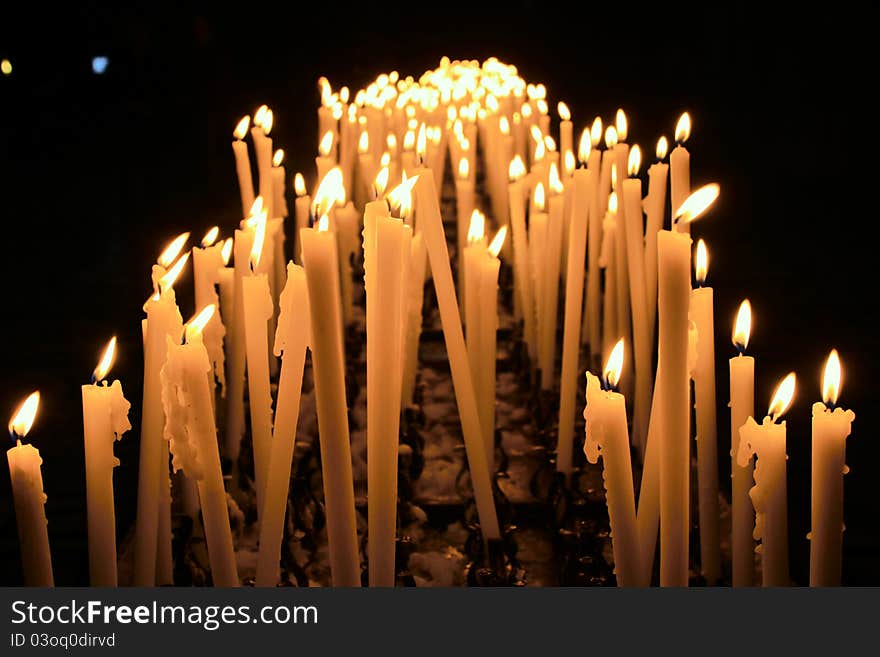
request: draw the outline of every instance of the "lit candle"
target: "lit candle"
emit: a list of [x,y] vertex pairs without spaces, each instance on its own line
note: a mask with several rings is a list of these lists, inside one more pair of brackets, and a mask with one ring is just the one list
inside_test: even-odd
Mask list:
[[549,189],[553,192],[550,196],[546,227],[546,252],[541,270],[543,277],[542,305],[539,316],[539,326],[543,326],[539,345],[539,359],[542,371],[541,385],[543,390],[552,390],[555,382],[555,366],[559,287],[563,230],[564,226],[564,188],[558,173],[558,168],[555,162],[551,162],[549,169]]
[[845,461],[845,445],[855,416],[853,411],[835,408],[841,386],[841,369],[839,357],[836,350],[832,350],[826,363],[823,376],[822,390],[823,402],[815,402],[812,411],[812,480],[810,548],[810,586],[839,586],[841,581],[841,556],[842,552],[844,491],[843,477],[848,471]]
[[113,486],[113,468],[119,464],[113,453],[113,443],[132,427],[128,420],[129,402],[124,398],[120,382],[116,380],[108,387],[105,379],[115,355],[116,338],[114,336],[107,346],[92,376],[93,384],[82,386],[82,395],[86,481],[90,585],[115,587],[117,583],[117,563],[115,509]]
[[271,167],[272,163],[273,149],[272,139],[269,135],[273,126],[274,118],[272,110],[262,106],[255,115],[254,126],[251,130],[254,143],[258,167],[259,179],[258,188],[259,194],[263,199],[263,203],[269,217],[275,217],[273,207],[274,195],[272,187]]
[[19,407],[9,424],[10,435],[16,440],[16,445],[7,451],[10,479],[13,494],[23,571],[23,578],[25,586],[52,587],[54,582],[45,511],[46,496],[44,492],[41,468],[42,460],[38,449],[30,444],[22,444],[21,440],[26,436],[33,424],[41,396],[38,391],[31,394]]
[[[455,180],[457,219],[457,238],[458,282],[459,296],[464,296],[464,251],[467,244],[468,224],[475,209],[475,184],[470,175],[470,163],[468,157],[462,157],[458,162]],[[467,317],[465,308],[465,322]]]
[[569,152],[573,150],[573,126],[570,111],[566,103],[561,101],[557,104],[557,108],[560,120],[559,136],[560,150],[563,153]]
[[738,457],[740,465],[744,465],[753,454],[757,457],[754,472],[755,485],[749,492],[756,514],[754,537],[762,542],[755,549],[761,556],[763,586],[786,586],[790,584],[788,549],[787,494],[786,467],[786,422],[775,422],[789,408],[795,391],[796,379],[794,373],[790,373],[780,383],[775,392],[766,417],[759,426],[751,416],[739,430],[740,442]]
[[319,184],[327,174],[336,164],[335,158],[332,156],[335,134],[329,131],[324,133],[319,143],[318,149],[319,155],[315,158],[317,175],[317,179]]
[[694,381],[694,399],[696,422],[698,502],[700,535],[700,555],[701,571],[709,585],[716,583],[721,576],[720,535],[720,510],[718,500],[717,433],[715,383],[714,322],[714,300],[713,289],[704,285],[708,267],[708,256],[704,241],[700,239],[696,247],[695,267],[697,288],[691,291],[689,315],[697,330],[696,361],[692,376]]
[[599,264],[605,271],[605,284],[603,297],[602,318],[602,353],[608,355],[613,347],[614,336],[618,335],[617,324],[617,297],[616,256],[618,197],[612,190],[610,194],[602,224],[602,249],[599,259]]
[[645,240],[645,271],[647,310],[647,322],[649,333],[649,343],[653,346],[657,307],[657,234],[664,226],[666,199],[666,191],[669,165],[662,161],[666,156],[668,145],[665,137],[661,137],[658,141],[656,149],[657,162],[651,165],[648,170],[649,181],[648,192],[645,204],[647,217]]
[[623,395],[615,391],[622,368],[624,345],[622,338],[612,350],[604,371],[604,387],[597,376],[586,372],[586,406],[583,414],[586,421],[584,451],[589,462],[596,464],[600,455],[603,461],[603,480],[606,492],[606,502],[610,523],[615,572],[618,586],[641,586],[642,582],[637,525],[625,399]]
[[293,263],[288,263],[285,289],[281,293],[277,328],[274,344],[274,354],[282,358],[274,427],[263,505],[259,513],[259,549],[255,582],[257,586],[274,586],[279,580],[279,565],[286,505],[289,491],[290,476],[300,404],[302,380],[309,337],[309,310],[305,274],[302,267]]
[[360,575],[352,469],[346,397],[341,314],[338,294],[328,294],[327,290],[339,290],[338,255],[335,234],[329,230],[329,219],[325,213],[314,229],[303,229],[301,233],[304,266],[308,290],[310,313],[312,355],[327,523],[327,529],[332,582],[334,586],[360,586]]
[[[196,309],[200,310],[208,305],[219,306],[220,302],[216,288],[220,278],[220,270],[224,268],[223,253],[224,242],[216,243],[220,228],[213,226],[201,240],[201,247],[192,248],[194,285],[195,294],[194,299]],[[219,313],[215,313],[203,332],[204,342],[213,366],[213,372],[210,378],[213,391],[215,378],[220,382],[221,395],[225,396],[225,359],[223,347],[223,340],[226,332]]]
[[370,150],[370,139],[368,130],[363,130],[360,134],[358,141],[358,177],[361,182],[362,193],[367,196],[368,189],[366,189],[375,177],[375,161]]
[[481,282],[480,269],[487,245],[485,234],[485,217],[479,209],[474,209],[471,216],[467,233],[467,241],[461,257],[462,266],[463,298],[463,322],[465,329],[466,341],[471,370],[475,378],[475,387],[479,387],[478,380],[480,375],[477,369],[480,358],[480,351],[481,347],[479,337],[480,305],[479,290]]
[[536,320],[537,358],[538,367],[541,371],[542,389],[546,385],[544,380],[549,380],[552,364],[546,362],[547,352],[544,346],[547,318],[544,313],[545,277],[545,266],[547,258],[547,233],[548,215],[546,211],[546,198],[544,182],[536,182],[532,196],[532,203],[529,215],[528,237],[531,275],[534,293],[534,301]]
[[208,375],[212,368],[200,334],[217,308],[210,304],[182,328],[184,339],[182,345],[180,335],[165,335],[167,358],[161,373],[162,399],[166,412],[164,433],[170,444],[175,470],[180,469],[197,481],[212,579],[215,586],[226,587],[238,587],[239,583],[219,454],[211,391],[208,385]]
[[600,309],[601,305],[600,266],[599,262],[603,229],[603,208],[604,203],[599,190],[602,153],[597,147],[600,143],[602,132],[601,118],[596,117],[588,134],[586,129],[580,139],[578,154],[580,160],[592,173],[588,227],[587,256],[588,267],[586,295],[583,311],[584,313],[581,330],[582,341],[586,341],[589,345],[591,363],[596,362],[600,354],[601,342]]
[[536,316],[534,310],[533,281],[531,275],[529,248],[525,219],[525,193],[524,185],[525,167],[521,158],[518,154],[511,160],[508,171],[510,180],[508,190],[514,259],[514,272],[515,292],[519,297],[523,315],[523,334],[533,363],[536,357]]
[[[675,131],[675,140],[677,144],[670,155],[670,197],[673,210],[678,209],[690,193],[690,155],[684,145],[691,133],[691,120],[688,113],[684,112],[678,120]],[[685,232],[689,231],[689,226],[685,224],[678,224],[677,229]]]
[[[285,285],[286,267],[286,261],[284,244],[286,240],[285,229],[285,219],[288,215],[288,208],[286,198],[286,169],[283,163],[285,154],[283,149],[277,149],[273,156],[273,165],[271,170],[274,197],[273,208],[274,216],[268,216],[268,235],[271,246],[270,254],[272,265],[270,283],[272,293],[273,303],[277,306],[281,291]],[[275,317],[273,312],[272,322],[274,329]],[[276,361],[270,358],[270,364],[274,365]]]
[[309,226],[310,216],[311,197],[306,192],[306,186],[302,174],[298,172],[295,176],[294,181],[294,188],[296,196],[295,203],[295,231],[293,259],[296,264],[301,264],[301,245],[299,241],[301,230]]
[[234,141],[232,142],[243,213],[247,212],[254,200],[253,182],[247,145],[243,140],[247,133],[250,122],[250,115],[241,118],[234,131]]
[[271,173],[273,198],[274,199],[273,210],[276,216],[269,218],[284,217],[288,216],[288,209],[286,199],[286,170],[284,163],[285,153],[283,149],[278,149],[273,153]]

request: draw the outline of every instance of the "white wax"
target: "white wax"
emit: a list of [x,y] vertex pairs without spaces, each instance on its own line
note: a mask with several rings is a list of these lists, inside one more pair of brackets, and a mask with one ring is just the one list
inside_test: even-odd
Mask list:
[[739,462],[737,456],[740,444],[739,431],[749,417],[754,416],[754,377],[755,361],[753,357],[740,355],[729,360],[730,376],[731,441],[732,493],[731,497],[732,515],[732,536],[731,543],[732,565],[732,583],[734,587],[754,586],[754,540],[752,535],[755,527],[755,515],[749,492],[754,483],[753,477],[754,461],[749,457]]
[[24,586],[45,587],[54,587],[54,582],[45,511],[46,496],[44,492],[41,469],[42,460],[39,451],[30,444],[23,444],[18,440],[16,446],[7,450],[11,486],[13,495],[22,562]]
[[246,141],[237,139],[232,142],[242,207],[242,214],[246,215],[254,201],[254,193],[252,175]]

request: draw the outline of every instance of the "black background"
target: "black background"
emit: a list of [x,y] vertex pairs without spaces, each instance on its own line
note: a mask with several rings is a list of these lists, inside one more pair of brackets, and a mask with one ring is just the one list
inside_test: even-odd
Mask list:
[[[436,65],[441,55],[481,59],[493,55],[518,66],[526,80],[546,82],[551,103],[568,102],[578,131],[597,114],[607,118],[621,105],[630,116],[630,138],[650,154],[659,134],[671,135],[676,118],[685,108],[692,114],[692,185],[718,181],[723,191],[716,210],[693,228],[710,249],[709,282],[716,290],[718,400],[727,400],[727,356],[734,354],[728,337],[736,307],[745,296],[751,298],[755,318],[749,352],[757,358],[757,412],[763,411],[778,380],[792,369],[799,373],[797,396],[788,416],[789,490],[792,575],[799,585],[808,582],[810,407],[818,399],[822,364],[832,345],[839,349],[846,374],[840,402],[857,413],[847,452],[844,582],[859,585],[880,583],[880,531],[877,526],[878,411],[875,271],[877,195],[874,181],[876,120],[872,111],[874,13],[835,4],[827,14],[735,6],[699,7],[663,3],[646,12],[635,4],[514,2],[496,5],[444,2],[417,7],[367,3],[333,7],[323,16],[251,2],[225,14],[190,5],[121,8],[81,2],[78,9],[11,12],[0,17],[0,55],[13,61],[13,75],[0,78],[0,281],[0,415],[4,420],[27,393],[39,387],[44,399],[31,437],[42,453],[50,537],[58,585],[88,583],[79,385],[87,382],[104,343],[116,333],[121,347],[114,371],[132,403],[133,432],[116,447],[122,464],[116,471],[120,536],[133,522],[141,375],[140,309],[149,292],[149,267],[168,239],[186,229],[198,238],[214,223],[228,236],[238,219],[239,201],[229,143],[236,120],[265,102],[275,110],[274,142],[288,152],[288,171],[311,171],[316,143],[317,77],[356,89],[384,70],[416,75]],[[21,582],[15,524],[6,468],[0,466],[0,584]],[[719,444],[727,445],[729,417],[719,402]],[[91,57],[109,56],[105,75],[91,73]],[[180,292],[184,317],[193,310],[188,292]]]

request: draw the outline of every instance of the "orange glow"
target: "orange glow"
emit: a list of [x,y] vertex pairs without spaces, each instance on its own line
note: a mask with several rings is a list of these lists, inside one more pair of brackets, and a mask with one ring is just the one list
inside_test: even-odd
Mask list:
[[717,199],[720,193],[720,188],[718,184],[714,183],[710,183],[694,191],[683,203],[675,214],[675,222],[688,223],[694,221],[705,213]]
[[219,226],[214,226],[207,232],[201,241],[201,245],[203,248],[207,248],[213,245],[216,241],[219,235]]
[[549,135],[544,136],[544,144],[547,150],[551,152],[556,152],[556,143],[554,139]]
[[275,152],[273,156],[273,167],[277,167],[281,166],[285,156],[284,150],[279,148]]
[[238,140],[242,140],[246,136],[248,128],[250,124],[250,116],[246,115],[239,121],[235,128],[233,133],[235,138]]
[[656,148],[656,156],[658,160],[662,160],[666,157],[668,149],[668,141],[665,136],[661,136],[658,140]]
[[459,178],[463,180],[469,178],[469,162],[468,158],[464,157],[459,160],[458,170],[458,174]]
[[566,176],[572,176],[575,169],[576,163],[575,156],[571,150],[566,150],[563,159],[563,165]]
[[469,226],[467,237],[467,242],[470,244],[483,240],[485,233],[485,217],[479,209],[474,209],[471,216]]
[[401,215],[405,215],[412,210],[412,191],[420,176],[415,176],[407,178],[388,193],[386,197],[393,208],[398,209]]
[[388,133],[386,136],[386,147],[391,151],[397,151],[397,136],[393,133]]
[[618,198],[616,192],[612,191],[609,196],[608,207],[608,212],[613,214],[617,213],[618,209]]
[[606,363],[603,373],[607,388],[611,389],[616,388],[620,378],[622,370],[624,357],[624,341],[622,337],[615,345],[611,352]]
[[541,115],[546,115],[549,110],[548,104],[544,98],[539,98],[536,102],[536,106]]
[[628,123],[626,115],[623,110],[619,108],[616,113],[615,121],[615,125],[619,141],[625,141],[628,133]]
[[503,116],[499,120],[499,130],[502,135],[507,136],[510,134],[510,125],[507,117]]
[[195,337],[200,337],[202,332],[214,315],[216,308],[214,304],[209,304],[202,309],[199,313],[189,320],[185,326],[185,333],[186,341],[191,342]]
[[509,180],[514,181],[521,179],[525,175],[526,171],[522,158],[517,154],[510,162],[508,170]]
[[264,104],[259,107],[256,111],[254,115],[254,126],[261,126],[265,118],[268,111],[268,106]]
[[426,139],[426,127],[424,123],[422,123],[419,128],[417,135],[416,148],[416,152],[420,157],[424,158],[426,151],[426,147],[427,143]]
[[613,126],[608,126],[605,131],[605,143],[607,149],[611,149],[615,147],[618,142],[618,134],[616,128]]
[[750,303],[748,298],[741,303],[734,324],[733,339],[733,343],[740,352],[744,352],[748,344],[750,337],[752,313]]
[[639,146],[636,143],[631,149],[628,158],[627,170],[630,177],[637,177],[638,175],[641,164],[641,151]]
[[323,136],[320,141],[318,149],[321,156],[325,157],[329,156],[333,146],[334,138],[333,132],[328,130]]
[[703,239],[699,239],[696,247],[695,266],[695,275],[697,282],[700,287],[705,283],[708,267],[708,255],[706,246]]
[[158,264],[167,269],[175,260],[181,252],[186,244],[190,236],[190,232],[186,232],[179,235],[170,242],[157,259]]
[[678,120],[675,130],[675,141],[680,144],[685,142],[689,137],[691,130],[691,119],[688,112],[684,112]]
[[221,248],[221,255],[223,260],[224,266],[228,265],[231,257],[233,246],[233,238],[230,237],[225,240]]
[[8,426],[10,434],[18,438],[25,437],[33,425],[40,401],[40,395],[39,391],[35,391],[24,400],[18,408],[10,421]]
[[317,225],[317,232],[329,232],[329,218],[327,214],[323,214],[320,218]]
[[114,335],[105,348],[100,359],[98,364],[94,370],[92,377],[94,382],[99,382],[105,379],[114,361],[117,339]]
[[590,129],[590,138],[592,147],[597,147],[601,142],[603,131],[603,125],[600,117],[596,115]]
[[563,121],[571,121],[571,114],[569,109],[566,103],[559,101],[557,107],[559,118]]
[[791,372],[780,382],[775,391],[770,405],[768,411],[768,415],[774,422],[789,409],[795,392],[796,384],[796,376],[794,372]]
[[828,406],[834,406],[838,399],[842,381],[842,372],[841,365],[838,353],[836,349],[832,349],[826,362],[823,375],[822,388],[822,395],[824,403]]
[[167,271],[167,273],[160,278],[159,283],[160,289],[163,293],[173,287],[174,284],[188,261],[191,252],[185,252],[177,261],[172,268]]
[[343,183],[342,172],[340,166],[334,166],[323,178],[316,191],[312,207],[315,217],[327,213],[337,204],[341,205],[345,202],[346,195]]
[[[405,151],[410,151],[414,150],[415,146],[416,138],[415,131],[411,130],[407,130],[405,134],[404,139],[403,147]],[[361,140],[364,140],[364,135],[367,133],[362,133]],[[368,144],[368,140],[364,142]],[[366,152],[366,148],[365,150],[361,152]],[[360,145],[359,150],[360,152]]]
[[535,187],[533,195],[533,203],[535,207],[539,212],[543,212],[545,208],[546,199],[545,198],[545,191],[543,183],[539,182]]
[[490,255],[497,258],[502,248],[506,238],[507,232],[507,226],[505,225],[499,229],[493,238],[488,248]]
[[306,195],[306,188],[303,175],[299,172],[296,172],[294,179],[294,187],[295,193],[297,197],[301,197]]
[[263,130],[264,134],[268,136],[273,126],[274,118],[273,113],[271,109],[267,109],[261,125]]
[[617,189],[617,179],[618,181],[617,168],[616,163],[612,163],[611,168],[611,185],[612,189]]

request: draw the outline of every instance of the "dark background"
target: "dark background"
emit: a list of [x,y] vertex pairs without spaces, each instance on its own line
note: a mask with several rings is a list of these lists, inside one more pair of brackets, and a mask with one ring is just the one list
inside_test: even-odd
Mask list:
[[[715,288],[720,454],[729,443],[726,358],[734,354],[728,337],[737,305],[748,295],[756,315],[749,352],[757,358],[757,413],[763,411],[778,380],[792,369],[799,373],[797,397],[787,416],[792,574],[798,584],[808,583],[810,407],[820,397],[820,370],[832,345],[840,350],[845,376],[841,403],[857,413],[847,452],[844,581],[856,585],[880,583],[880,531],[877,526],[878,429],[875,249],[877,234],[873,112],[868,115],[874,14],[834,5],[834,15],[729,7],[693,9],[670,4],[648,12],[628,5],[510,2],[492,7],[445,1],[424,15],[386,3],[339,6],[323,17],[251,3],[225,15],[188,5],[126,9],[81,2],[78,9],[5,13],[0,20],[0,55],[13,61],[14,74],[0,78],[0,218],[3,238],[0,352],[0,417],[4,422],[24,395],[39,387],[44,397],[31,437],[43,456],[50,538],[58,585],[88,583],[79,385],[87,383],[104,343],[115,333],[121,342],[114,371],[132,403],[132,431],[117,447],[118,532],[123,536],[133,520],[140,401],[142,304],[150,292],[149,268],[166,241],[186,229],[198,239],[214,223],[228,236],[240,217],[230,140],[236,120],[265,102],[276,112],[272,137],[288,154],[288,172],[312,170],[316,139],[317,76],[356,89],[384,70],[418,75],[442,57],[483,59],[491,54],[516,65],[527,80],[546,82],[551,103],[568,102],[578,131],[598,113],[607,119],[621,105],[630,117],[630,139],[651,154],[659,134],[671,135],[680,111],[692,114],[692,184],[719,181],[723,192],[714,212],[694,226],[694,235],[706,238],[711,256],[709,283]],[[0,469],[0,584],[21,582],[11,493],[5,466]],[[178,285],[184,317],[192,311],[187,282]],[[105,75],[91,73],[91,57],[110,57]]]

